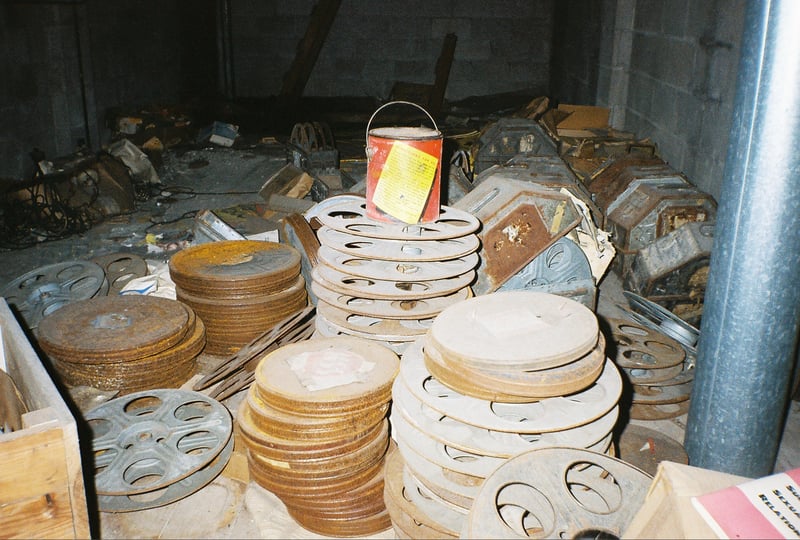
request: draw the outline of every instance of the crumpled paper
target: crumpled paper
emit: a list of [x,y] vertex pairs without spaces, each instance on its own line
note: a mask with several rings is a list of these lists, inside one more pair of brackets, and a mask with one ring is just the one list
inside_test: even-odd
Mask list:
[[331,348],[323,350],[303,352],[286,360],[292,370],[297,376],[303,386],[311,391],[321,390],[358,382],[365,382],[369,372],[375,367],[375,363],[367,360],[362,356],[352,351]]
[[170,276],[168,264],[165,262],[147,260],[148,271],[148,275],[132,279],[126,283],[120,292],[120,295],[125,295],[134,294],[156,296],[175,300],[176,296],[175,285]]

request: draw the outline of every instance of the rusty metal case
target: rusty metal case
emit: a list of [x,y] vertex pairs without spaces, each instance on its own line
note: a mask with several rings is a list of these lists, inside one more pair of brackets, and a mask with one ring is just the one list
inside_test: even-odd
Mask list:
[[476,186],[490,178],[497,177],[530,182],[551,189],[565,189],[576,198],[586,204],[595,220],[599,220],[601,215],[600,210],[595,204],[590,193],[569,167],[559,156],[543,156],[532,153],[522,153],[513,157],[501,166],[494,166],[486,170],[475,178]]
[[623,199],[616,201],[613,210],[606,217],[608,227],[618,248],[624,252],[632,252],[642,248],[686,223],[712,221],[716,214],[716,203],[710,195],[689,184],[676,184],[672,182],[657,183],[640,183]]
[[519,153],[531,153],[544,156],[558,156],[556,144],[553,140],[536,121],[522,118],[502,118],[497,121],[486,126],[479,137],[470,150],[473,160],[473,169],[476,175],[494,165],[501,165]]
[[470,213],[481,220],[482,228],[477,234],[481,241],[480,259],[477,280],[473,287],[475,294],[480,295],[493,292],[553,243],[579,224],[581,215],[568,195],[553,189],[538,186],[534,183],[494,176],[485,180],[457,203],[454,207]]
[[694,222],[685,224],[656,240],[638,252],[633,259],[630,271],[624,279],[625,288],[669,309],[680,311],[685,319],[697,318],[702,311],[702,305],[707,281],[710,255],[713,245],[715,222]]

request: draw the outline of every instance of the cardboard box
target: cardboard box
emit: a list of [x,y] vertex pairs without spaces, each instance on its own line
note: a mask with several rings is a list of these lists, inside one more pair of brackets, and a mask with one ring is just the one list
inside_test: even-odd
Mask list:
[[609,127],[609,109],[603,107],[580,105],[560,104],[557,109],[558,113],[557,117],[564,115],[556,124],[559,131],[564,130],[604,129]]
[[666,461],[659,463],[658,470],[649,490],[644,503],[622,535],[622,538],[673,539],[716,538],[717,536],[706,520],[696,509],[692,502],[692,497],[716,491],[749,480],[747,478]]

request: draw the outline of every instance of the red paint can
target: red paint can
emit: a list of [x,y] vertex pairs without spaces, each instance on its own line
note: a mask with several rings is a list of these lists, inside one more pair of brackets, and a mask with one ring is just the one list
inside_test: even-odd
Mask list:
[[[385,104],[377,109],[368,122],[366,147],[367,163],[366,192],[367,216],[382,221],[401,221],[407,223],[430,222],[439,219],[440,207],[441,163],[443,137],[429,113],[417,104],[403,101],[394,101]],[[410,105],[423,111],[433,124],[433,129],[425,127],[383,127],[370,130],[370,125],[377,114],[386,107],[398,104]]]

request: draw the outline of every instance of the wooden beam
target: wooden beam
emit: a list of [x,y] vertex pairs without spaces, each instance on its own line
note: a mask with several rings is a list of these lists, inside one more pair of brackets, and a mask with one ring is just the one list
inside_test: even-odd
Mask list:
[[299,99],[302,95],[313,68],[340,6],[342,0],[320,0],[313,8],[309,25],[304,36],[298,45],[297,51],[294,61],[285,75],[280,95],[294,100]]
[[441,112],[455,50],[457,38],[456,34],[450,33],[445,36],[440,55],[435,66],[435,80],[431,92],[428,105],[428,111],[434,118],[438,117]]

